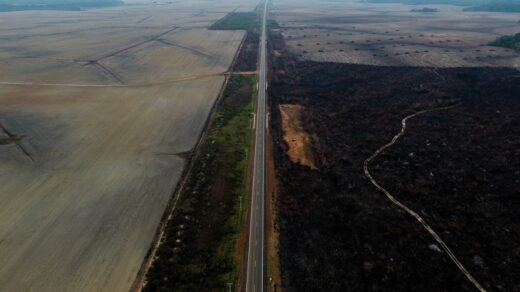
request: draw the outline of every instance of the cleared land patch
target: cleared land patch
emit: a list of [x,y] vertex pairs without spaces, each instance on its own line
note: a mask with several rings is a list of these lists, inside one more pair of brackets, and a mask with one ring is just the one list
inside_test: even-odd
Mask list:
[[418,13],[409,11],[416,6],[399,4],[375,4],[350,1],[315,4],[309,1],[299,2],[287,1],[277,5],[277,10],[273,11],[274,16],[280,25],[285,41],[293,53],[303,60],[389,66],[474,67],[479,66],[512,67],[520,67],[520,53],[512,49],[493,47],[487,44],[503,34],[514,34],[519,32],[518,15],[514,13],[462,12],[460,7],[447,5],[433,5],[437,13]]
[[[204,87],[197,81],[189,81],[178,85],[140,89],[118,89],[30,88],[26,91],[13,86],[0,86],[2,109],[0,113],[2,124],[14,133],[26,135],[21,143],[35,159],[31,162],[21,152],[9,145],[11,153],[2,157],[0,192],[2,201],[0,234],[3,240],[0,246],[3,264],[0,270],[0,281],[4,290],[11,291],[26,289],[38,282],[39,290],[51,290],[66,283],[70,290],[125,290],[131,284],[152,239],[157,225],[183,167],[184,161],[174,154],[189,151],[194,144],[220,88],[223,76],[205,80]],[[124,277],[110,275],[115,271]],[[38,266],[48,267],[42,271]]]
[[281,117],[282,127],[284,135],[284,139],[288,146],[288,154],[290,158],[294,163],[298,163],[309,167],[313,169],[317,169],[314,163],[310,146],[311,140],[307,132],[302,128],[301,114],[302,106],[300,105],[283,104],[279,106]]

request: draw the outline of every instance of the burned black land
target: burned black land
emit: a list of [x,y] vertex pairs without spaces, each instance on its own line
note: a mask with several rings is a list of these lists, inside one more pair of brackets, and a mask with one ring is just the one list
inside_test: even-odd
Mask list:
[[[299,61],[284,50],[283,41],[276,35],[271,37],[271,62],[270,91],[271,127],[280,192],[277,201],[280,238],[279,249],[284,290],[289,291],[476,291],[475,287],[461,272],[434,238],[412,217],[397,207],[366,178],[363,169],[363,162],[399,132],[402,118],[422,110],[453,105],[447,109],[422,114],[408,120],[406,131],[395,144],[376,157],[369,167],[374,178],[398,200],[416,212],[431,225],[476,280],[488,291],[520,291],[520,148],[520,72],[506,68],[456,68],[444,69],[401,67],[384,67]],[[288,146],[283,138],[279,104],[296,104],[302,107],[301,117],[303,126],[312,139],[311,147],[317,170],[292,162],[287,154]]]

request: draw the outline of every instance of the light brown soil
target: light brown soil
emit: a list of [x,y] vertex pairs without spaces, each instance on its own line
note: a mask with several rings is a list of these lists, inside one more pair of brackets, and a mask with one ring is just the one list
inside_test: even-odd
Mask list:
[[316,169],[316,168],[310,147],[310,137],[307,132],[303,129],[301,121],[301,114],[302,106],[300,105],[285,104],[279,106],[282,119],[282,127],[284,134],[284,139],[289,147],[288,154],[292,162],[310,167],[312,169]]
[[165,209],[186,165],[185,154],[194,147],[207,120],[232,59],[244,35],[244,31],[212,31],[205,29],[237,6],[223,3],[178,3],[170,5],[148,4],[82,11],[30,11],[1,13],[0,39],[0,124],[16,138],[23,137],[0,147],[0,263],[0,291],[129,291],[149,250]]

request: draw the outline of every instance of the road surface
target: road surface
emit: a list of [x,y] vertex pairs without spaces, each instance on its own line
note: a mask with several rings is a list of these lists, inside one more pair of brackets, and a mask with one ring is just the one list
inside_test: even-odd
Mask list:
[[255,145],[253,171],[253,176],[250,212],[250,222],[246,288],[246,292],[262,292],[264,287],[264,204],[265,182],[265,134],[267,122],[266,121],[266,72],[267,68],[266,57],[266,25],[268,0],[265,0],[260,41],[259,78],[255,134]]

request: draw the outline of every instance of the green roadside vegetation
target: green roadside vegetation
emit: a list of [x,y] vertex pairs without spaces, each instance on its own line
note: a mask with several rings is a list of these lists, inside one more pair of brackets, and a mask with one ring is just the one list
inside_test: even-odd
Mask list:
[[517,34],[509,36],[503,36],[498,38],[494,41],[489,44],[492,46],[494,46],[507,48],[512,49],[518,51],[520,51],[520,33]]
[[252,149],[252,116],[256,91],[256,76],[232,76],[229,80],[213,116],[208,126],[207,135],[194,156],[193,167],[177,203],[176,209],[166,228],[165,235],[157,251],[155,260],[147,275],[145,291],[227,291],[230,282],[235,288],[239,275],[239,264],[236,254],[237,239],[243,228],[247,203],[248,185],[248,164]]

